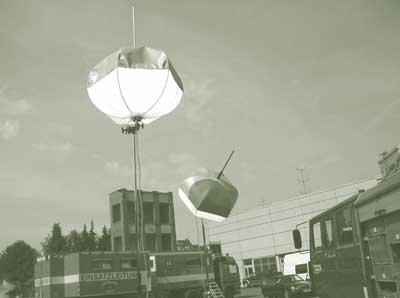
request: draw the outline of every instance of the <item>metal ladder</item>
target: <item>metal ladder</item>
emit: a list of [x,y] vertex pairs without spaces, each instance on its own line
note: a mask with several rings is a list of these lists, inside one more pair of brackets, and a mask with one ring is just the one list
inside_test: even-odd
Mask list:
[[211,281],[209,283],[209,287],[210,293],[211,293],[213,298],[225,298],[221,290],[218,285],[215,281]]

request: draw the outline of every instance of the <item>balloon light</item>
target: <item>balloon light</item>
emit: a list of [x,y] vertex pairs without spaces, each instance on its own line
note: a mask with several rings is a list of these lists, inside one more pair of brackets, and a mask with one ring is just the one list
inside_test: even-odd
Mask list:
[[[238,198],[238,191],[228,180],[222,173],[223,169],[218,175],[215,171],[207,170],[199,174],[188,178],[182,183],[178,189],[178,194],[180,198],[189,210],[197,217],[219,222],[227,218],[232,210]],[[224,167],[224,169],[233,153],[232,153]]]
[[167,114],[174,110],[180,102],[183,95],[183,86],[180,78],[167,56],[163,51],[147,47],[129,48],[122,48],[108,56],[95,66],[90,72],[87,85],[87,91],[90,99],[97,108],[108,116],[117,124],[126,127],[134,126],[138,123],[143,124],[148,124],[162,116]]

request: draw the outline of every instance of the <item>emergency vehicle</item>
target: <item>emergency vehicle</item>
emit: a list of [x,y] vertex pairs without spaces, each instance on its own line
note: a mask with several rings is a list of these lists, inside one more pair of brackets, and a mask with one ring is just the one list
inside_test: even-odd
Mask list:
[[[136,298],[143,297],[166,298],[201,298],[205,289],[205,262],[204,253],[200,251],[180,252],[148,253],[142,254],[138,262],[136,252],[83,252],[70,254],[62,256],[51,256],[38,259],[35,265],[35,289],[36,297],[41,298],[95,297]],[[240,279],[237,265],[232,257],[226,256],[210,256],[207,261],[208,265],[209,279],[217,284],[227,298],[231,298],[240,291]]]
[[[309,221],[310,241],[310,272],[313,290],[316,295],[322,298],[400,298],[400,151],[398,147],[390,152],[384,154],[380,162],[383,179],[377,186],[366,191],[361,191],[356,195],[313,218]],[[296,248],[301,249],[301,238],[299,230],[294,230],[293,235]]]

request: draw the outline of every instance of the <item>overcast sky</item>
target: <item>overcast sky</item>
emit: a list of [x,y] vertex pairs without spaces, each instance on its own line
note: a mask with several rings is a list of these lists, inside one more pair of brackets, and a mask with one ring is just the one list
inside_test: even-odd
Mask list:
[[[198,168],[203,167],[219,170],[232,149],[237,150],[225,172],[240,192],[235,212],[256,206],[261,200],[273,202],[298,196],[301,189],[295,168],[306,167],[307,186],[313,191],[322,190],[377,175],[379,171],[377,161],[379,154],[399,144],[400,86],[400,0],[299,1],[169,0],[135,0],[136,14],[137,46],[146,45],[165,50],[182,78],[185,90],[184,97],[177,110],[149,125],[140,134],[140,146],[143,190],[173,191],[178,238],[197,238],[194,218],[176,196],[177,185]],[[65,232],[94,220],[96,226],[109,225],[108,193],[120,188],[131,188],[131,138],[120,133],[120,128],[93,106],[86,93],[86,83],[89,70],[99,61],[117,49],[132,44],[131,1],[100,0],[0,0],[0,227],[0,250],[15,240],[22,239],[38,248],[54,222],[60,222]]]

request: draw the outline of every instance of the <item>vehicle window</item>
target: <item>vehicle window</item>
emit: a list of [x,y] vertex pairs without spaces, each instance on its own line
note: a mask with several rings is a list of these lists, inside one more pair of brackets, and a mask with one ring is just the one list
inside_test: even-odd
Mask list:
[[201,264],[201,260],[199,256],[198,258],[196,258],[190,259],[186,261],[186,266],[200,266]]
[[327,246],[331,245],[333,242],[333,237],[332,220],[330,219],[328,219],[324,221],[325,227],[325,241]]
[[392,253],[394,261],[394,263],[400,263],[400,243],[393,243],[395,244],[391,244],[392,249]]
[[155,256],[150,256],[150,271],[152,272],[156,272],[156,265]]
[[294,275],[294,277],[293,275],[294,281],[303,281],[303,279],[299,276],[298,275]]
[[95,259],[94,261],[93,259],[91,263],[93,271],[94,270],[111,270],[112,268],[112,260],[110,259]]
[[128,258],[130,259],[121,259],[121,268],[123,269],[127,269],[136,268],[137,266],[137,264],[136,259],[132,258]]
[[285,282],[292,282],[293,281],[293,277],[291,276],[284,276],[279,279]]
[[313,233],[313,248],[316,249],[320,248],[322,246],[321,235],[321,231],[320,222],[316,222],[318,223],[314,223],[312,227]]
[[338,237],[338,242],[343,245],[353,243],[353,236],[352,219],[350,206],[337,212],[336,217]]
[[237,269],[236,265],[228,265],[229,267],[229,271],[232,275],[233,274],[237,273]]

